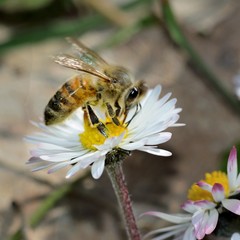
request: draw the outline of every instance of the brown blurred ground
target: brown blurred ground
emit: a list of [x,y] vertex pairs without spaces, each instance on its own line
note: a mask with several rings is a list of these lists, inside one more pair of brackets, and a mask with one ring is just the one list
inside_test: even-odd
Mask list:
[[[59,240],[125,239],[119,218],[111,207],[118,207],[108,179],[105,173],[97,182],[89,178],[84,183],[84,194],[77,189],[52,210],[38,228],[30,230],[27,226],[30,217],[41,201],[41,197],[48,193],[52,189],[26,176],[32,175],[53,183],[59,183],[66,182],[64,175],[66,170],[50,175],[43,172],[31,174],[25,163],[29,156],[30,145],[26,145],[22,140],[23,136],[32,133],[35,129],[30,125],[29,120],[36,120],[40,117],[47,102],[56,90],[73,72],[54,64],[49,56],[65,51],[69,48],[64,40],[50,40],[42,43],[19,48],[10,52],[1,58],[0,70],[1,74],[0,103],[0,163],[5,164],[23,172],[19,174],[0,165],[0,239],[7,239],[7,235],[15,230],[22,224],[26,224],[26,232],[28,239],[40,240],[44,239]],[[144,153],[136,152],[124,162],[124,167],[135,210],[136,216],[147,210],[157,210],[175,212],[179,211],[179,206],[186,198],[187,189],[193,182],[203,178],[205,172],[209,172],[219,168],[222,151],[239,141],[240,130],[239,117],[203,82],[201,77],[187,65],[186,58],[180,50],[172,45],[160,27],[152,27],[138,34],[129,42],[121,46],[103,51],[102,55],[110,62],[126,66],[139,78],[144,79],[150,87],[162,84],[164,93],[171,91],[178,100],[177,106],[183,108],[181,115],[180,122],[186,123],[185,127],[170,129],[173,134],[172,140],[161,147],[173,152],[173,156],[169,158],[163,158],[149,155]],[[234,9],[211,29],[210,35],[204,38],[197,36],[195,32],[188,33],[188,37],[212,69],[224,80],[224,84],[230,89],[232,88],[232,78],[240,69],[239,25],[240,19],[240,2]],[[95,45],[98,40],[103,38],[105,33],[91,33],[82,38],[83,42],[90,46]],[[138,221],[139,226],[146,230],[151,227],[149,221],[154,225],[150,228],[157,227],[158,223],[149,218]],[[12,205],[13,201],[19,205],[21,213],[14,211]]]

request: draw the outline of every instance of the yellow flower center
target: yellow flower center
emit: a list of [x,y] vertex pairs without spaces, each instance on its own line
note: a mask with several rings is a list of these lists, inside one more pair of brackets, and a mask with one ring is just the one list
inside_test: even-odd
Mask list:
[[[228,179],[226,173],[219,171],[213,171],[215,172],[205,174],[205,180],[200,180],[202,181],[209,184],[213,186],[216,183],[221,183],[224,188],[225,196],[227,197],[229,194],[229,190]],[[188,191],[188,199],[193,201],[202,200],[214,201],[214,200],[211,193],[205,190],[204,190],[195,184],[194,183]]]
[[[107,119],[105,123],[104,124],[107,130],[108,137],[106,138],[103,134],[101,134],[99,130],[95,127],[97,126],[91,126],[87,117],[85,115],[84,118],[84,132],[83,132],[80,134],[79,135],[80,141],[85,148],[92,150],[96,150],[96,147],[93,145],[102,145],[105,141],[108,138],[119,136],[125,131],[127,130],[124,125],[120,124],[118,127],[117,125],[113,123],[111,119]],[[124,137],[126,137],[126,132],[125,135]]]

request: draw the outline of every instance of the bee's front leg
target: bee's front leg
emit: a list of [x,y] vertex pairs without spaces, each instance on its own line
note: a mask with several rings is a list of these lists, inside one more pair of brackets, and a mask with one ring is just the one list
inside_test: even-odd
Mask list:
[[[128,122],[126,122],[127,127],[131,122],[141,109],[142,107],[140,103],[135,106],[136,108],[135,112],[131,118]],[[127,109],[126,112],[126,114],[123,122],[125,122],[127,115],[129,111],[129,109]]]
[[115,125],[119,126],[120,124],[120,123],[117,117],[116,116],[116,115],[112,107],[109,103],[106,103],[107,110],[109,115],[112,119],[112,121],[113,121]]
[[107,138],[108,136],[108,130],[105,125],[101,122],[99,120],[97,116],[94,112],[90,105],[87,105],[85,109],[87,112],[91,125],[96,127],[103,136]]

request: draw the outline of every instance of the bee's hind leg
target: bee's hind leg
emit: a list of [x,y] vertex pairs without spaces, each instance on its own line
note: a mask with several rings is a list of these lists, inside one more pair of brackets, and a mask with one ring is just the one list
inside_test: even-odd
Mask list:
[[101,122],[99,120],[97,116],[94,112],[90,105],[87,105],[86,108],[87,114],[88,112],[89,119],[92,125],[95,126],[104,137],[108,137],[108,130],[105,125]]

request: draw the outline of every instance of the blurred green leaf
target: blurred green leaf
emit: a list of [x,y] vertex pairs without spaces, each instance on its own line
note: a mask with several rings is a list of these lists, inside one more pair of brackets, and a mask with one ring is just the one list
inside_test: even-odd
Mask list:
[[16,47],[20,45],[33,43],[38,42],[51,37],[51,38],[58,37],[63,37],[71,35],[81,35],[93,28],[102,27],[106,22],[104,18],[98,15],[94,16],[89,16],[82,19],[73,20],[57,22],[50,24],[46,26],[38,27],[31,30],[26,31],[22,31],[16,35],[13,35],[12,38],[4,43],[0,44],[0,53],[3,53],[11,48]]
[[0,0],[0,5],[4,4],[7,0]]
[[114,46],[127,41],[140,31],[144,29],[145,28],[157,23],[157,19],[153,15],[149,15],[151,16],[148,16],[136,23],[127,27],[121,29],[112,34],[104,43],[98,46],[96,50],[100,49]]
[[[24,31],[24,30],[13,33],[10,39],[0,44],[0,54],[4,53],[10,49],[24,44],[28,44],[38,42],[50,38],[62,37],[71,36],[75,35],[80,36],[85,33],[94,29],[104,28],[111,23],[103,17],[98,14],[94,14],[96,15],[89,16],[82,18],[70,20],[66,21],[66,20],[51,22],[43,26],[37,26],[33,28]],[[127,4],[122,7],[123,10],[128,10],[140,5],[141,4],[151,4],[152,0],[136,0]]]
[[14,234],[7,240],[24,240],[25,239],[24,236],[23,231],[24,230],[20,229],[16,231],[15,234]]
[[68,193],[73,189],[74,183],[66,184],[68,183],[66,183],[49,194],[45,200],[43,200],[40,206],[32,216],[30,220],[30,225],[33,229],[34,228],[39,224],[49,211],[51,209],[55,206],[56,206],[57,202],[63,198]]
[[36,9],[43,6],[47,5],[48,3],[54,1],[52,0],[0,0],[1,7],[8,10],[9,11],[24,10],[28,9],[28,10],[32,9]]

